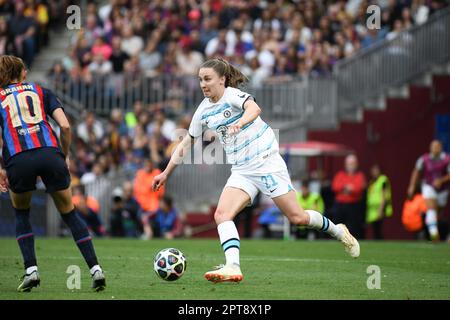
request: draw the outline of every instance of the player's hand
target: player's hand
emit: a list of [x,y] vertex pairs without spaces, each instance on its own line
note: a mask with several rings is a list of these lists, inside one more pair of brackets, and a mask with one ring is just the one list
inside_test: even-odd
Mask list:
[[235,123],[237,124],[230,125],[228,129],[228,134],[232,135],[236,134],[241,130],[242,126],[240,123]]
[[6,172],[4,169],[0,169],[0,192],[8,192],[9,183]]
[[167,179],[167,174],[163,172],[158,175],[154,177],[152,184],[152,189],[153,191],[157,191],[161,188],[160,187],[164,185]]
[[70,161],[69,157],[66,157],[65,161],[68,169],[69,169],[70,172]]
[[433,182],[433,184],[434,188],[438,189],[441,188],[442,184],[442,181],[439,179],[435,179]]

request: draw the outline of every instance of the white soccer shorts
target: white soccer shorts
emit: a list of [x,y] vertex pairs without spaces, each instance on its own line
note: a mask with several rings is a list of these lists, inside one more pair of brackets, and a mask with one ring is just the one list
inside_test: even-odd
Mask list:
[[259,191],[271,198],[274,198],[285,194],[294,189],[287,170],[283,170],[265,175],[256,175],[246,174],[239,172],[233,172],[226,183],[225,187],[233,187],[238,188],[244,191],[249,195],[251,200],[250,204],[253,203],[254,199]]
[[433,186],[424,183],[421,187],[422,196],[426,199],[436,199],[439,207],[444,207],[446,206],[449,193],[449,190],[445,190],[438,193]]

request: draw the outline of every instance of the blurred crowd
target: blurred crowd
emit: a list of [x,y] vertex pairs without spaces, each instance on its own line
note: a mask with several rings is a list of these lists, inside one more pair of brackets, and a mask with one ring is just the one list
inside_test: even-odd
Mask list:
[[48,45],[50,40],[49,33],[50,29],[55,29],[62,24],[69,1],[65,0],[61,1],[51,0],[0,0],[0,54],[11,54],[21,57],[24,61],[28,68],[32,68],[35,57],[43,47]]
[[190,116],[176,117],[171,116],[169,108],[162,108],[159,104],[151,105],[136,101],[132,110],[125,112],[119,109],[112,109],[109,119],[99,119],[93,112],[85,112],[82,121],[73,125],[74,140],[72,147],[74,151],[70,160],[70,168],[74,185],[87,184],[95,181],[97,177],[113,173],[118,169],[124,170],[128,176],[134,177],[137,171],[143,167],[146,159],[150,159],[156,168],[164,169],[173,151],[179,140],[176,134],[176,129],[188,129],[191,120]]
[[[80,212],[84,212],[86,217],[90,217],[88,223],[96,235],[106,235],[107,231],[113,236],[143,237],[147,239],[157,236],[173,237],[181,233],[178,215],[174,213],[174,204],[163,188],[158,192],[152,192],[151,187],[153,177],[164,169],[175,147],[179,141],[175,134],[177,129],[187,129],[190,122],[190,116],[172,119],[167,108],[163,108],[159,105],[150,105],[137,101],[134,105],[132,110],[124,113],[119,109],[112,109],[109,119],[99,119],[93,112],[85,112],[82,122],[72,124],[73,138],[69,169],[71,176],[71,186],[74,191],[75,203]],[[123,185],[116,186],[111,197],[112,205],[109,222],[100,221],[100,213],[99,200],[93,195],[86,192],[85,187],[104,178],[114,177],[119,170],[127,179]],[[173,216],[173,221],[167,221],[163,218],[166,211]],[[78,198],[81,194],[86,201],[79,202]],[[165,231],[159,231],[158,222]],[[174,231],[168,234],[166,229]]]
[[[447,5],[447,1],[427,0],[380,0],[376,1],[362,0],[300,0],[296,1],[276,0],[268,1],[210,0],[206,1],[190,0],[173,1],[169,0],[111,0],[105,4],[99,5],[94,2],[88,3],[84,27],[73,38],[65,59],[56,62],[50,73],[55,82],[70,79],[91,84],[93,77],[100,75],[109,77],[111,91],[120,88],[122,78],[153,77],[160,75],[180,75],[195,76],[202,62],[212,57],[223,56],[249,77],[252,85],[257,86],[266,81],[301,79],[307,76],[326,76],[330,74],[333,66],[338,60],[352,55],[362,48],[368,47],[382,39],[392,39],[401,31],[425,22],[432,13]],[[381,9],[381,29],[368,30],[366,23],[368,18],[367,7],[376,3]]]

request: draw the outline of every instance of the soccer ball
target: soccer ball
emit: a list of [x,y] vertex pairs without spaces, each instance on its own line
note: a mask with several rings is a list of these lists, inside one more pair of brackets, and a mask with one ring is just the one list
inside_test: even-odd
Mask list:
[[162,279],[168,281],[174,281],[180,278],[184,273],[186,269],[186,258],[180,250],[173,248],[167,248],[158,252],[154,260],[154,270],[157,275]]

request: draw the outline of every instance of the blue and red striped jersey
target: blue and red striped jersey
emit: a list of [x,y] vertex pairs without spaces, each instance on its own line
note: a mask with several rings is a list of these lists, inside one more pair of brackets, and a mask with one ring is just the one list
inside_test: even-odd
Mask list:
[[41,87],[34,83],[16,83],[0,89],[0,101],[1,105],[0,112],[0,125],[2,129],[3,147],[3,158],[5,163],[13,156],[24,151],[44,147],[49,147],[60,148],[59,142],[57,136],[48,122],[48,116],[52,115],[53,111],[62,106],[54,94],[49,90]]

